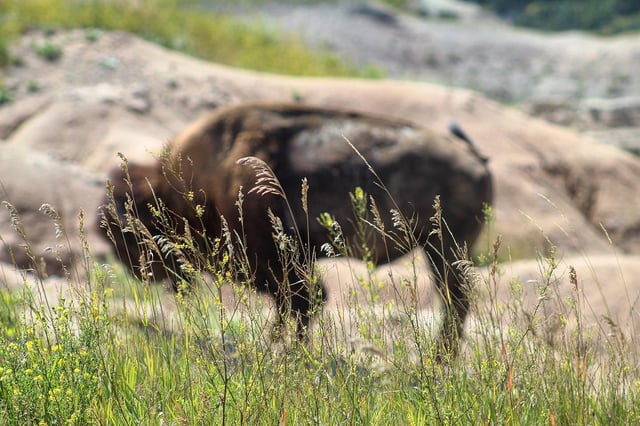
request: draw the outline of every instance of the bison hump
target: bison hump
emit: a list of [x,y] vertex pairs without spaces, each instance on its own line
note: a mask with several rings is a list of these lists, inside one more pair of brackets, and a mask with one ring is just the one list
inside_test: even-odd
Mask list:
[[379,165],[397,160],[403,152],[416,149],[416,145],[420,143],[421,135],[419,130],[408,126],[399,128],[395,128],[387,126],[375,126],[368,122],[362,122],[351,120],[330,120],[320,126],[304,129],[294,135],[289,142],[287,150],[290,170],[303,174],[334,167],[343,167],[350,164],[364,164],[358,153],[368,161]]

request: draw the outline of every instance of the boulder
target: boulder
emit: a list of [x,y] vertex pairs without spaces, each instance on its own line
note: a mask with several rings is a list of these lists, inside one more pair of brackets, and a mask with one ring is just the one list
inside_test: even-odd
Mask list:
[[82,246],[86,242],[94,254],[105,253],[107,246],[102,240],[98,240],[91,228],[105,186],[100,175],[90,173],[73,164],[63,162],[24,147],[0,144],[0,197],[2,201],[0,208],[0,262],[9,262],[21,269],[32,270],[43,276],[54,274],[66,275],[81,261],[86,253]]

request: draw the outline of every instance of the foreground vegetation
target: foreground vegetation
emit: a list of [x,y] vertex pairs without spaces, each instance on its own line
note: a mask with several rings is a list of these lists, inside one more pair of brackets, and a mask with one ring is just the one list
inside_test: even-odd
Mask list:
[[[224,302],[231,268],[222,248],[214,263],[210,252],[197,254],[207,274],[195,273],[199,285],[183,296],[167,295],[157,283],[132,279],[116,262],[101,264],[87,250],[84,263],[68,268],[61,293],[51,291],[52,279],[39,278],[27,271],[17,272],[25,284],[19,290],[1,285],[12,271],[0,271],[0,424],[14,425],[31,424],[393,424],[634,424],[640,422],[640,377],[632,348],[638,345],[634,337],[613,333],[603,342],[583,328],[579,279],[573,279],[573,298],[557,301],[563,325],[559,330],[546,331],[544,313],[534,306],[523,320],[522,282],[504,283],[501,274],[499,238],[478,253],[477,260],[487,267],[470,276],[479,298],[474,309],[477,319],[460,357],[438,364],[428,314],[420,310],[416,298],[418,276],[390,278],[391,284],[407,295],[382,303],[380,293],[389,285],[368,274],[358,277],[358,290],[367,302],[354,297],[345,313],[320,317],[306,346],[274,339],[270,330],[271,316],[265,303],[244,286],[233,287],[236,303]],[[557,262],[552,253],[540,259],[539,291],[541,301],[554,295],[560,283]],[[512,287],[511,302],[506,306],[494,298],[498,285]],[[66,239],[60,223],[54,223],[62,244]],[[18,21],[4,20],[2,24],[22,29]],[[616,330],[616,324],[599,324],[603,330]],[[130,19],[125,11],[121,17],[123,25]],[[20,232],[19,219],[15,219],[16,232]]]
[[[116,264],[97,264],[87,251],[84,263],[69,271],[61,293],[48,291],[52,283],[21,271],[25,286],[18,290],[0,289],[0,423],[9,425],[36,424],[513,424],[634,424],[640,421],[640,377],[631,348],[638,344],[633,337],[614,332],[603,340],[589,332],[583,321],[580,281],[570,270],[572,297],[556,300],[562,326],[550,331],[541,304],[559,292],[558,264],[552,253],[540,258],[539,301],[533,307],[524,307],[522,282],[503,283],[498,260],[501,243],[499,237],[477,257],[488,267],[474,271],[468,260],[461,259],[477,297],[474,322],[460,357],[437,362],[429,315],[418,306],[418,278],[413,257],[413,275],[380,281],[371,266],[358,282],[345,310],[319,317],[306,345],[274,338],[270,330],[272,312],[245,286],[234,286],[231,300],[228,281],[235,271],[224,243],[232,235],[211,241],[212,253],[192,253],[206,274],[199,273],[185,257],[181,263],[198,285],[181,296],[169,296],[155,283],[133,279]],[[187,236],[173,234],[170,247],[191,250]],[[498,285],[511,287],[510,304],[504,305],[496,297]],[[143,229],[136,230],[135,216],[128,216],[125,224],[143,239]],[[393,300],[380,299],[388,284],[395,287]],[[52,216],[61,241],[66,241],[63,226]],[[354,192],[354,211],[363,196]],[[19,217],[14,216],[15,232],[21,232]],[[616,330],[616,324],[598,324],[603,329]],[[296,247],[284,245],[290,259]],[[335,233],[334,248],[344,247]],[[489,229],[492,211],[486,210]]]

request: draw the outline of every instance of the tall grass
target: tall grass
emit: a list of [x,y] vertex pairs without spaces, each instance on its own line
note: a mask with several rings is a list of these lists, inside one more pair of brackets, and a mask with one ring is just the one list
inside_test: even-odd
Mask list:
[[[572,300],[556,300],[567,321],[575,321],[573,332],[554,336],[544,333],[542,303],[557,291],[558,260],[552,255],[540,257],[539,302],[525,316],[521,282],[512,282],[509,302],[497,298],[498,287],[504,285],[499,259],[502,242],[497,236],[485,256],[486,268],[467,268],[477,296],[473,320],[460,357],[439,363],[427,319],[415,300],[417,273],[388,277],[384,285],[394,285],[398,299],[379,303],[375,292],[382,288],[373,268],[367,268],[353,289],[367,297],[352,297],[343,312],[318,317],[306,345],[272,338],[273,310],[248,287],[227,282],[235,275],[226,241],[236,237],[226,232],[210,241],[216,253],[191,251],[181,264],[197,265],[189,275],[196,284],[177,296],[167,294],[158,283],[133,279],[116,264],[99,264],[92,259],[84,236],[85,260],[64,279],[68,290],[53,298],[48,290],[50,282],[23,270],[24,289],[0,291],[0,424],[519,424],[636,424],[640,419],[640,380],[635,359],[612,338],[598,353],[595,339],[579,324],[583,317],[579,277],[571,271]],[[122,225],[148,245],[161,240],[146,238],[142,227],[136,225],[136,208],[131,205]],[[334,248],[341,250],[340,224],[329,223],[330,211],[323,219],[333,231]],[[185,249],[185,233],[164,235],[168,245]],[[65,230],[56,214],[49,215],[60,241],[68,241]],[[363,194],[355,189],[353,197],[355,215],[372,214],[362,209]],[[296,250],[296,237],[283,250]],[[284,238],[282,230],[275,226],[275,239]],[[157,210],[159,220],[170,212]],[[638,344],[631,335],[627,345]],[[299,267],[315,268],[304,261]]]

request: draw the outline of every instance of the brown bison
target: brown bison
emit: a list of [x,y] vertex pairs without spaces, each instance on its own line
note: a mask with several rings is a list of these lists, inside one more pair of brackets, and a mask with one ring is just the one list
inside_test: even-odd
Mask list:
[[[463,276],[452,264],[456,259],[456,244],[472,245],[481,231],[483,204],[492,201],[492,179],[486,163],[459,128],[451,127],[456,138],[437,134],[404,121],[375,117],[359,113],[293,104],[251,103],[222,108],[194,123],[171,141],[163,158],[149,166],[130,164],[111,173],[113,200],[111,209],[105,208],[101,228],[110,230],[119,257],[130,263],[135,272],[151,271],[156,279],[172,275],[185,278],[175,250],[160,248],[158,243],[167,233],[167,222],[160,219],[157,211],[162,205],[171,213],[170,232],[187,233],[200,249],[210,248],[211,239],[224,233],[234,236],[231,244],[236,255],[242,253],[250,268],[241,279],[251,281],[257,289],[274,296],[281,323],[287,314],[294,314],[298,335],[303,335],[308,324],[314,300],[326,300],[325,289],[318,283],[311,295],[308,276],[299,268],[283,264],[282,253],[274,239],[274,217],[280,218],[284,233],[298,236],[307,253],[322,254],[318,249],[330,240],[326,225],[317,220],[326,211],[341,225],[342,239],[348,245],[366,238],[369,260],[387,262],[406,253],[411,244],[398,244],[404,237],[398,227],[401,212],[412,241],[424,247],[444,301],[446,315],[441,336],[443,349],[455,351],[469,307]],[[126,207],[135,210],[140,223],[148,230],[146,243],[153,238],[156,253],[152,262],[130,228],[119,230]],[[370,197],[369,220],[355,220],[350,194],[358,186]],[[442,218],[446,225],[442,232],[433,232],[434,198],[440,197]],[[301,183],[304,177],[308,184],[306,212],[301,199]],[[242,219],[237,200],[242,187]],[[277,182],[270,178],[271,171],[277,178]]]

